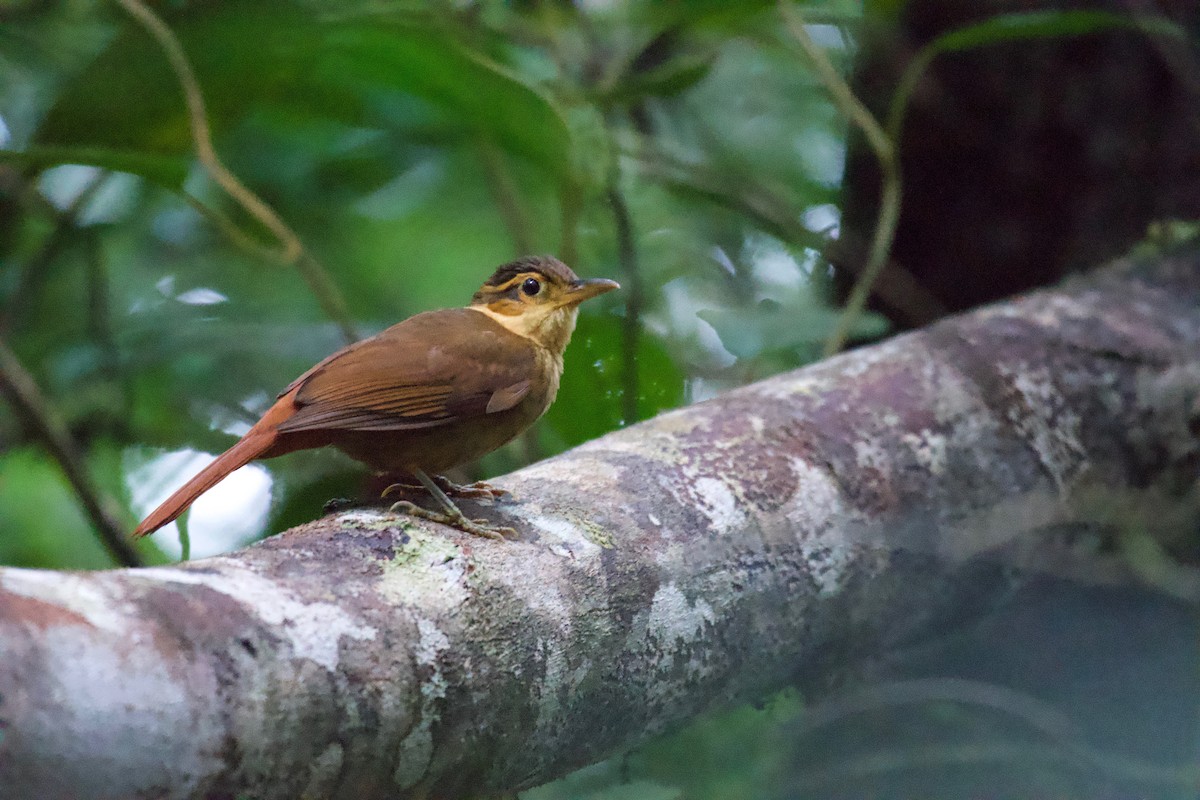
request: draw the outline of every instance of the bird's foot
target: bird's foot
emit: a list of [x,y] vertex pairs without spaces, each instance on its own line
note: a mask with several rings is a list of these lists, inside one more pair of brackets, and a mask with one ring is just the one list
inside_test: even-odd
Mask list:
[[518,535],[514,528],[495,525],[483,519],[468,519],[460,510],[441,512],[430,511],[409,501],[399,501],[391,506],[390,510],[394,513],[401,513],[457,528],[471,534],[502,541]]
[[400,495],[427,494],[425,487],[419,484],[412,484],[400,482],[390,483],[380,494],[380,499],[386,499],[389,495],[400,494]]
[[[512,495],[508,491],[481,481],[463,485],[457,484],[442,476],[432,475],[431,479],[447,496],[460,499],[476,499],[499,500],[511,499]],[[396,482],[383,489],[381,496],[385,498],[391,494],[411,495],[427,493],[427,488],[420,484],[413,484],[402,482]]]
[[506,490],[491,485],[484,481],[479,481],[464,485],[457,484],[442,476],[431,476],[434,481],[448,496],[457,498],[502,500],[511,498],[511,493]]

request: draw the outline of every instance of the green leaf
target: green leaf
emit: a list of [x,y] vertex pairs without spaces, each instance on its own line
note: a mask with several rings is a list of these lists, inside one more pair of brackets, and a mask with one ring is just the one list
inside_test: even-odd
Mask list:
[[746,706],[705,714],[673,734],[656,738],[632,751],[571,774],[559,780],[522,793],[522,800],[655,800],[679,797],[689,800],[725,800],[729,798],[771,798],[785,796],[778,790],[795,753],[783,745],[803,718],[803,700],[794,689],[786,689],[756,707]]
[[140,176],[154,183],[170,188],[180,188],[187,176],[189,160],[185,158],[146,152],[113,150],[102,147],[64,147],[42,146],[20,151],[0,150],[0,162],[11,162],[39,170],[65,164],[81,164]]
[[571,138],[564,118],[548,96],[505,67],[459,42],[452,33],[434,24],[394,23],[386,24],[329,26],[323,31],[320,80],[330,85],[343,84],[397,90],[418,96],[447,113],[446,121],[468,134],[485,137],[514,152],[520,153],[554,172],[561,172],[567,164]]
[[[117,151],[141,151],[158,154],[181,155],[192,151],[192,140],[182,88],[159,45],[143,28],[128,21],[109,46],[87,67],[67,83],[36,133],[35,141],[41,145],[105,147]],[[255,107],[273,97],[286,95],[289,88],[302,83],[317,47],[319,28],[311,14],[290,3],[261,1],[190,5],[181,13],[170,15],[165,21],[178,38],[200,84],[213,134],[218,135]]]
[[99,569],[114,566],[111,557],[93,534],[90,521],[80,509],[77,497],[57,466],[42,452],[32,447],[9,449],[0,460],[0,528],[6,532],[0,539],[0,564],[44,568]]
[[981,22],[951,31],[935,39],[929,46],[939,52],[956,52],[1002,42],[1027,39],[1078,36],[1118,29],[1140,29],[1180,36],[1185,35],[1180,27],[1161,17],[1138,17],[1097,10],[1081,10],[1063,11],[1044,10],[996,15]]
[[[713,326],[727,351],[740,358],[752,358],[765,353],[793,349],[822,342],[835,327],[841,315],[841,311],[814,304],[806,306],[801,310],[765,301],[752,309],[708,309],[699,311],[698,316]],[[857,318],[850,332],[851,338],[870,338],[882,335],[888,328],[887,320],[877,314],[865,313]]]
[[643,25],[652,25],[663,30],[676,27],[709,27],[721,32],[735,32],[743,30],[750,21],[773,9],[774,5],[770,0],[741,0],[737,3],[726,0],[688,0],[688,3],[630,3],[627,10],[633,21]]
[[885,127],[892,141],[901,141],[902,129],[910,98],[923,74],[937,56],[944,53],[964,51],[983,46],[1012,41],[1086,35],[1105,31],[1122,29],[1139,30],[1148,34],[1172,37],[1187,43],[1189,37],[1182,27],[1163,17],[1151,15],[1131,16],[1104,11],[1082,10],[1064,11],[1045,10],[995,15],[980,22],[947,32],[921,48],[911,60],[902,74],[892,98]]
[[670,97],[686,91],[709,74],[715,59],[713,54],[694,54],[681,56],[648,71],[627,76],[606,93],[603,99],[608,102],[628,103],[647,97]]
[[[243,2],[192,5],[166,19],[191,63],[200,86],[214,138],[229,132],[249,114],[272,110],[340,121],[348,125],[437,131],[437,144],[484,137],[558,174],[569,169],[570,135],[565,120],[547,95],[515,73],[462,42],[469,32],[452,29],[432,13],[371,23],[322,21],[302,6],[278,0]],[[34,136],[40,146],[81,147],[179,156],[192,152],[191,131],[182,89],[161,48],[141,27],[128,23],[92,63],[68,82]],[[405,104],[405,98],[418,98],[430,108]]]
[[[625,387],[622,354],[622,322],[618,317],[582,316],[564,358],[564,377],[556,401],[546,415],[546,423],[571,447],[638,420],[625,420],[623,414]],[[635,360],[638,383],[637,419],[646,419],[664,410],[681,405],[684,397],[684,376],[661,344],[643,332],[639,337]]]

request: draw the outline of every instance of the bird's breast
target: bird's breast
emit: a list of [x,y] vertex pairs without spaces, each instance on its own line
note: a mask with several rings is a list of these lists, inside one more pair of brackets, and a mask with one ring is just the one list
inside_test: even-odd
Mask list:
[[546,387],[541,393],[541,405],[537,417],[541,416],[555,400],[560,384],[563,371],[563,354],[555,353],[540,347],[536,349],[535,363],[538,373],[542,380],[538,382]]

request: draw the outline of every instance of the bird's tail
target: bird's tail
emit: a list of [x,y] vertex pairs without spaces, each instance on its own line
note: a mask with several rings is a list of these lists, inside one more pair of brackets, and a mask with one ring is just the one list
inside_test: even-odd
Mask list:
[[173,494],[143,520],[132,534],[135,539],[150,534],[179,517],[198,497],[235,470],[255,459],[265,455],[276,442],[278,435],[273,426],[260,428],[256,426],[229,449],[219,456]]

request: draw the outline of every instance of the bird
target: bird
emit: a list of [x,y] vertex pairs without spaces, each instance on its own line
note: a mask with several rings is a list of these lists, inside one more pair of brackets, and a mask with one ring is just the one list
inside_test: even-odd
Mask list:
[[[333,446],[378,472],[414,476],[444,510],[437,513],[403,500],[391,509],[443,523],[488,538],[502,538],[513,530],[467,518],[449,496],[499,496],[503,493],[485,484],[460,487],[439,476],[443,471],[475,460],[507,443],[531,426],[553,403],[563,370],[563,359],[582,302],[619,288],[618,282],[602,278],[580,279],[571,268],[553,256],[526,256],[497,267],[464,307],[422,312],[328,356],[288,385],[249,431],[142,520],[132,535],[136,538],[148,535],[179,517],[198,497],[245,463],[301,450]],[[383,492],[415,488],[397,482]]]

